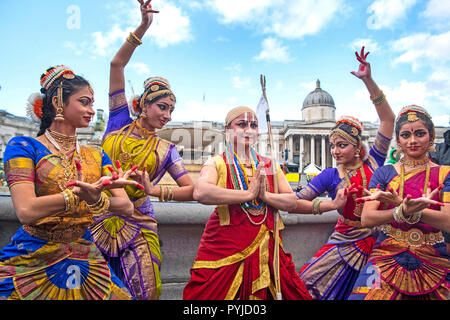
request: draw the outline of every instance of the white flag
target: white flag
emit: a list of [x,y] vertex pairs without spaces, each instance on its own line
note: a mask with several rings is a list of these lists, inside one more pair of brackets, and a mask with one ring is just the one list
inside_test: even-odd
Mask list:
[[258,104],[256,112],[258,120],[258,133],[264,133],[268,132],[267,122],[266,117],[266,113],[268,109],[269,111],[269,106],[266,100],[263,95],[262,95]]

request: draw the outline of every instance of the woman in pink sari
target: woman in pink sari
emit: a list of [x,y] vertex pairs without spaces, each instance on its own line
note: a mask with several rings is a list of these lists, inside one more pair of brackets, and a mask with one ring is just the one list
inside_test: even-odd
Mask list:
[[431,118],[424,108],[413,105],[403,108],[396,120],[395,132],[398,146],[404,154],[403,158],[395,164],[381,167],[374,172],[369,187],[373,195],[361,198],[365,203],[362,214],[362,224],[367,227],[381,226],[381,230],[367,264],[361,272],[356,282],[350,300],[444,299],[448,299],[450,292],[450,263],[442,231],[450,231],[450,167],[435,165],[427,156],[428,149],[433,146],[435,134]]

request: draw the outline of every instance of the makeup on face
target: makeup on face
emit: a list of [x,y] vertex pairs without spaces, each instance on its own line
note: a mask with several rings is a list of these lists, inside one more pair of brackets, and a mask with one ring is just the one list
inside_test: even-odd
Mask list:
[[400,128],[398,139],[398,143],[403,152],[404,152],[405,156],[415,158],[422,156],[426,153],[430,145],[430,136],[428,130],[425,125],[422,121],[414,121],[416,122],[406,123]]
[[346,165],[351,164],[356,161],[355,154],[356,148],[354,146],[344,139],[339,137],[340,138],[330,138],[330,147],[332,156],[333,156],[338,164],[342,164]]

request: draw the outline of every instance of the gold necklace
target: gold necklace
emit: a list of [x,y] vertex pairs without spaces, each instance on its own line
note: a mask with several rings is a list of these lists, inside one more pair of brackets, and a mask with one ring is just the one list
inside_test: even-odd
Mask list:
[[[73,153],[71,159],[67,156],[68,151],[65,152],[61,149],[66,149],[60,145],[52,133],[51,129],[47,129],[44,133],[45,138],[55,147],[58,152],[57,156],[61,159],[60,163],[63,168],[62,172],[63,176],[62,178],[57,180],[57,184],[62,192],[66,189],[66,184],[74,179],[76,170],[75,159],[75,155],[79,153],[79,148],[78,144],[76,140],[76,136],[69,137],[70,138],[75,137],[75,150],[72,148]],[[61,134],[57,134],[60,136],[55,136],[59,138],[59,139],[68,137]],[[79,155],[78,157],[81,164],[81,161]]]
[[[344,177],[349,187],[350,185],[351,187],[351,182],[349,176],[348,176],[351,170],[354,170],[359,169],[362,179],[362,184],[363,188],[367,189],[367,178],[364,169],[363,164],[360,160],[359,164],[349,167],[342,166],[344,167]],[[364,203],[357,203],[356,200],[357,197],[355,193],[354,194],[353,192],[352,197],[355,203],[355,208],[353,213],[357,216],[360,217],[363,209]]]
[[[139,169],[140,168],[151,152],[157,140],[154,135],[154,134],[149,136],[142,147],[135,153],[131,153],[127,152],[124,148],[124,144],[133,130],[135,129],[137,120],[132,123],[128,125],[123,127],[117,134],[113,143],[112,150],[112,159],[116,159],[115,150],[116,152],[116,146],[119,138],[122,134],[124,130],[128,127],[127,131],[119,143],[119,147],[120,153],[118,158],[122,165],[127,163],[144,152],[146,149],[147,153],[143,158],[138,165]],[[151,141],[152,145],[148,148]]]
[[[72,150],[77,147],[77,139],[76,135],[72,136],[68,136],[49,129],[45,130],[45,135],[50,142],[58,149],[60,148],[67,152]],[[54,142],[56,142],[58,146],[57,148]]]
[[423,159],[415,160],[405,160],[404,158],[400,159],[400,161],[402,164],[412,168],[414,168],[427,165],[430,161],[430,160],[426,155]]
[[[400,185],[399,196],[402,200],[403,198],[404,189],[405,175],[405,167],[403,163],[400,166],[400,172],[401,170],[400,177],[400,181],[401,179]],[[430,172],[430,168],[429,163],[427,163],[426,168],[426,173],[424,186],[423,191],[425,193],[428,187],[429,176]]]
[[136,122],[136,126],[137,126],[139,131],[139,135],[143,138],[147,138],[155,134],[155,130],[150,130],[146,128],[143,127],[140,123],[139,119],[138,119],[134,122]]

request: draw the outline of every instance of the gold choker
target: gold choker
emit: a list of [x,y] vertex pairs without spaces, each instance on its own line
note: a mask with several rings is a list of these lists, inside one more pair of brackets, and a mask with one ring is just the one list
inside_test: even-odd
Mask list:
[[425,158],[417,160],[405,160],[404,158],[400,159],[400,161],[403,165],[414,168],[427,165],[430,161],[431,160],[427,157],[425,157]]
[[151,136],[155,135],[155,131],[153,130],[149,130],[143,127],[140,123],[139,119],[138,118],[135,122],[137,127],[138,127],[139,135],[143,138],[147,138]]
[[[77,144],[77,139],[76,135],[72,136],[67,136],[63,134],[47,129],[46,131],[50,136],[51,138],[49,139],[52,143],[53,145],[55,141],[56,142],[58,146],[62,149],[67,152],[72,150],[76,148]],[[49,138],[48,134],[46,137]],[[51,137],[54,140],[52,141]]]

